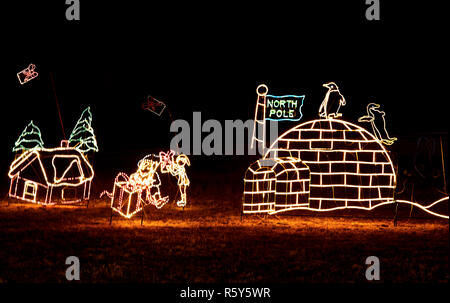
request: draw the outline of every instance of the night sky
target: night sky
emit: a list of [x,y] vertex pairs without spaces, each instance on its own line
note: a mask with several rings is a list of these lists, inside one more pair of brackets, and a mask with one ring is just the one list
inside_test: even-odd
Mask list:
[[[15,141],[31,119],[39,127],[46,147],[58,146],[63,135],[51,80],[52,76],[66,136],[67,138],[84,108],[90,105],[100,152],[97,157],[108,154],[128,154],[144,150],[167,149],[173,135],[169,131],[171,119],[185,119],[192,123],[192,111],[202,111],[202,120],[249,119],[253,117],[256,98],[255,87],[264,82],[272,94],[305,94],[303,121],[318,117],[317,112],[326,90],[321,84],[330,81],[336,82],[348,103],[341,111],[346,119],[354,123],[364,113],[366,105],[371,102],[381,103],[386,114],[390,134],[399,138],[433,132],[447,132],[447,114],[444,103],[447,98],[446,81],[438,71],[444,68],[440,56],[443,52],[441,26],[433,15],[438,8],[424,8],[414,5],[404,7],[382,2],[381,21],[366,21],[364,15],[366,6],[362,0],[342,5],[329,1],[299,6],[277,1],[275,5],[262,2],[244,7],[240,2],[172,3],[144,6],[139,1],[105,2],[95,5],[81,0],[81,21],[65,21],[65,1],[44,7],[36,1],[18,3],[5,12],[9,17],[2,29],[5,34],[2,44],[8,51],[2,58],[2,74],[1,167],[4,176],[14,155],[10,153]],[[148,95],[165,102],[169,110],[159,117],[140,108]],[[39,77],[24,85],[19,84],[15,74],[31,63],[36,64]]]

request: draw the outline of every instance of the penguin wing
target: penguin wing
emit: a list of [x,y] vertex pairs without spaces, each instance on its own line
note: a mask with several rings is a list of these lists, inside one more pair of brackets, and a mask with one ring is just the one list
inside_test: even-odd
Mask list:
[[339,92],[337,91],[332,91],[329,96],[327,104],[328,111],[331,113],[333,112],[337,112],[338,111],[341,104],[341,96]]
[[363,116],[359,118],[358,117],[358,122],[372,122],[374,121],[374,117],[370,116]]
[[320,106],[319,111],[319,115],[322,116],[326,114],[326,100],[323,100]]

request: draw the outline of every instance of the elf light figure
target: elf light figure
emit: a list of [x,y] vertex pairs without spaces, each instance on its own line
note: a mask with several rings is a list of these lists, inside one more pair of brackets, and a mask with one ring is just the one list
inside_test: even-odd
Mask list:
[[116,176],[114,184],[113,192],[103,191],[99,196],[107,195],[111,200],[111,208],[126,218],[130,218],[142,210],[147,205],[151,204],[159,209],[169,202],[169,196],[162,197],[160,191],[161,181],[158,172],[163,173],[169,173],[177,177],[179,190],[181,194],[181,199],[176,203],[180,207],[185,207],[187,199],[186,196],[186,189],[190,183],[186,173],[185,164],[190,165],[189,159],[186,155],[180,154],[174,160],[174,151],[162,152],[157,155],[152,154],[145,157],[138,162],[138,170],[129,176],[124,173],[120,173]]
[[145,158],[140,160],[138,164],[138,169],[135,173],[131,174],[127,184],[130,189],[134,191],[146,191],[146,201],[156,206],[158,209],[165,205],[169,200],[168,196],[162,198],[160,192],[159,186],[160,188],[161,182],[157,170],[160,163],[155,161]]
[[186,189],[188,185],[189,187],[190,182],[187,176],[185,166],[186,165],[190,166],[190,162],[187,156],[183,154],[177,156],[175,160],[173,158],[175,152],[171,151],[167,153],[161,152],[160,153],[161,172],[166,173],[170,173],[178,179],[178,185],[181,197],[181,199],[177,202],[177,206],[181,207],[185,207],[187,200]]

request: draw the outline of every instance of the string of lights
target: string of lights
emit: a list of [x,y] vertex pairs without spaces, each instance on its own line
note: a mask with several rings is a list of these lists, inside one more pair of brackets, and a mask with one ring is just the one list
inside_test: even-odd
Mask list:
[[83,153],[87,153],[91,151],[98,152],[97,140],[94,134],[94,131],[91,125],[92,121],[92,114],[88,106],[82,113],[73,130],[71,133],[68,141],[71,146],[74,146]]
[[8,175],[11,180],[10,185],[9,196],[22,200],[45,205],[55,204],[60,200],[64,203],[74,203],[89,199],[90,195],[91,182],[94,177],[94,171],[91,165],[83,154],[74,148],[68,147],[59,147],[50,149],[33,149],[24,152],[11,163]]
[[35,71],[36,67],[36,65],[31,63],[28,67],[17,73],[17,76],[20,83],[22,85],[30,81],[38,76],[38,72]]
[[[393,199],[397,180],[394,166],[389,153],[383,145],[392,144],[397,138],[390,138],[385,130],[386,137],[377,136],[378,130],[374,128],[374,135],[356,124],[337,118],[343,116],[338,112],[340,107],[347,103],[334,82],[323,85],[329,89],[319,111],[321,118],[299,124],[281,135],[266,152],[264,158],[255,162],[247,169],[244,180],[243,214],[264,213],[273,214],[290,210],[303,209],[314,211],[330,211],[342,209],[358,209],[371,210],[379,206],[397,202],[418,205],[418,203]],[[268,86],[260,85],[257,90],[258,97],[254,124],[265,123],[263,111]],[[338,107],[333,109],[328,102],[332,93],[336,94],[335,98],[338,102]],[[445,218],[449,216],[438,214],[421,205],[420,208],[431,214]],[[359,122],[374,122],[373,117],[365,116],[360,118]],[[368,112],[373,113],[379,106],[369,104]],[[264,142],[264,137],[257,138],[254,130],[254,142]],[[435,202],[446,201],[446,197]],[[384,112],[379,112],[384,119]]]
[[160,191],[161,181],[158,172],[163,173],[169,173],[177,178],[179,190],[181,194],[181,199],[176,203],[180,207],[185,207],[187,201],[186,190],[190,183],[184,165],[191,165],[188,158],[185,154],[178,155],[174,160],[174,150],[167,152],[161,152],[157,155],[150,154],[141,159],[138,163],[138,167],[137,171],[129,176],[122,172],[116,176],[112,194],[106,191],[101,192],[100,197],[107,195],[111,200],[111,208],[124,217],[130,218],[141,211],[147,205],[154,205],[158,210],[169,202],[169,196],[162,196]]
[[12,150],[14,152],[24,151],[37,148],[40,149],[44,148],[44,143],[42,139],[40,129],[31,121],[25,128],[16,141]]

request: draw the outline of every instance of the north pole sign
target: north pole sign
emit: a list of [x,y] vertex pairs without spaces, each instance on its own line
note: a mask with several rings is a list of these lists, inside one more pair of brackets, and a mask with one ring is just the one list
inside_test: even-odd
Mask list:
[[266,120],[285,121],[298,121],[303,117],[301,110],[305,96],[303,95],[286,95],[282,96],[266,95]]

